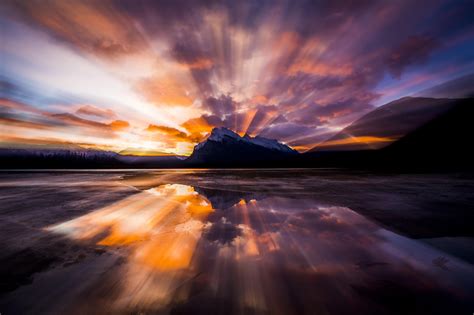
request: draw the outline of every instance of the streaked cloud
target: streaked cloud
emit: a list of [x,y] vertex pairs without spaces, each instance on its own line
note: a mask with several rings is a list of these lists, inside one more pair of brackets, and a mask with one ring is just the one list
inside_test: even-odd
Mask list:
[[[474,71],[474,64],[469,56],[474,55],[474,27],[470,14],[474,8],[471,2],[439,0],[420,3],[410,2],[360,1],[247,1],[222,3],[217,1],[18,1],[9,0],[2,3],[1,20],[3,43],[0,52],[4,61],[1,78],[3,105],[2,125],[16,125],[9,135],[21,139],[24,134],[67,142],[90,143],[118,151],[127,149],[189,154],[194,144],[202,139],[215,126],[225,126],[241,133],[274,137],[302,150],[330,137],[376,106],[458,76]],[[45,135],[46,128],[54,133]]]
[[109,109],[104,108],[100,108],[96,106],[90,105],[86,104],[88,105],[83,105],[78,108],[75,113],[79,115],[92,116],[108,119],[113,118],[116,116],[115,112]]

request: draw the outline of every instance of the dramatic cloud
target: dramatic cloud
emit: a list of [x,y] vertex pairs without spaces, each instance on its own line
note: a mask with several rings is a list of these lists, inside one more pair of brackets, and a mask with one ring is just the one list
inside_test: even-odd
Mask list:
[[148,140],[160,142],[163,147],[168,150],[175,153],[178,148],[189,150],[192,150],[192,146],[189,144],[199,142],[203,140],[204,136],[208,132],[200,133],[191,129],[187,133],[182,131],[175,128],[165,126],[157,125],[150,125],[145,129],[146,135],[143,136],[143,138]]
[[[269,0],[253,1],[176,0],[98,1],[26,1],[8,0],[1,3],[0,23],[3,44],[0,48],[3,65],[0,87],[4,104],[2,124],[16,125],[10,136],[36,135],[69,141],[111,147],[116,151],[127,149],[189,154],[196,143],[202,140],[213,127],[224,126],[242,134],[261,135],[276,138],[302,150],[330,137],[367,112],[379,105],[473,71],[474,27],[470,14],[474,9],[472,2],[446,0],[393,2],[372,0],[354,1]],[[55,130],[54,134],[45,134],[44,124]]]
[[191,42],[184,39],[182,42],[176,43],[172,50],[171,54],[174,59],[185,67],[189,67],[191,70],[198,69],[198,70],[211,68],[213,66],[213,62],[210,56],[206,53],[202,51],[195,49],[191,43]]
[[130,125],[127,121],[119,120],[114,120],[116,121],[112,121],[109,125],[113,130],[118,131],[126,129],[130,127]]
[[108,109],[104,109],[91,105],[83,105],[85,106],[81,106],[77,111],[76,109],[76,114],[80,115],[93,116],[107,119],[114,118],[116,115],[112,110]]
[[432,38],[424,36],[411,36],[401,43],[390,55],[388,61],[388,66],[391,73],[396,77],[400,77],[403,69],[408,66],[414,64],[423,62],[427,59],[430,54],[437,46],[437,42]]
[[130,26],[131,20],[127,17],[125,12],[119,10],[111,3],[104,2],[96,3],[88,1],[79,2],[59,1],[52,1],[43,3],[36,1],[10,1],[14,6],[17,12],[23,18],[30,22],[47,30],[56,37],[82,49],[106,57],[114,58],[135,52],[146,46],[146,42],[139,31],[134,27],[123,27],[126,25]]
[[159,134],[172,136],[178,138],[186,139],[187,135],[183,132],[177,129],[165,126],[149,125],[146,129],[146,131]]
[[215,97],[210,97],[204,101],[204,109],[208,110],[213,114],[218,116],[222,118],[226,115],[232,114],[237,108],[237,104],[230,95],[222,95],[217,98]]
[[161,106],[165,105],[178,106],[187,106],[192,105],[193,101],[187,94],[185,87],[178,82],[166,77],[162,78],[150,78],[142,80],[137,86],[137,90],[146,98],[151,102]]
[[314,133],[316,129],[297,124],[288,122],[286,123],[282,123],[273,125],[264,129],[260,134],[261,136],[271,138],[280,139],[287,142],[296,137],[302,137],[307,136]]
[[104,124],[94,121],[81,118],[78,117],[72,114],[66,113],[63,113],[59,114],[52,114],[51,117],[58,120],[68,124],[82,126],[98,128],[102,128],[107,126],[108,125]]

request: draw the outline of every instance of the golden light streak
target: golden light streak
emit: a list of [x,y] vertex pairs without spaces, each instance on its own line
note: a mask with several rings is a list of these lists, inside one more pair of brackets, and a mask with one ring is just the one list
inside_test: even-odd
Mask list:
[[264,117],[260,122],[255,124],[256,125],[251,125],[252,129],[252,135],[258,134],[260,132],[266,127],[271,124],[274,120],[278,118],[279,113],[276,111],[271,111],[269,112],[265,112]]
[[396,140],[396,138],[385,137],[363,136],[350,136],[350,137],[342,139],[325,141],[317,145],[317,147],[326,147],[339,146],[359,144],[374,145],[381,145],[390,143]]
[[242,136],[247,133],[250,126],[255,116],[258,111],[257,109],[250,109],[244,113],[244,116],[243,121],[241,125],[238,129],[238,133]]

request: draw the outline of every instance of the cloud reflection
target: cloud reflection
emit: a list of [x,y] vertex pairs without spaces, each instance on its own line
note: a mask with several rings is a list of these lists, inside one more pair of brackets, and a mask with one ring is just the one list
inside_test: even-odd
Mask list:
[[[353,310],[360,312],[383,301],[384,305],[396,305],[399,300],[385,300],[374,287],[381,286],[384,282],[397,280],[400,286],[392,289],[395,295],[408,292],[426,297],[445,293],[437,281],[445,281],[462,274],[472,276],[463,265],[455,261],[446,262],[452,274],[443,274],[444,269],[436,268],[433,263],[439,255],[437,251],[387,231],[348,208],[321,204],[311,198],[269,197],[230,192],[200,188],[179,184],[163,184],[154,187],[154,177],[125,180],[125,182],[147,188],[139,193],[75,219],[47,228],[79,242],[90,242],[107,248],[124,258],[124,263],[116,269],[110,271],[101,286],[114,294],[105,297],[109,306],[108,311],[165,310],[200,313],[214,313],[224,309],[231,313],[247,313],[296,314],[320,312],[341,314]],[[347,299],[348,303],[339,303],[335,296]],[[461,288],[453,287],[454,292],[463,292]]]

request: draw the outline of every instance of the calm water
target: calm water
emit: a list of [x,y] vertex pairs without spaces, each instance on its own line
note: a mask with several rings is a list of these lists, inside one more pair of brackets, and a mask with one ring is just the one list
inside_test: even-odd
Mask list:
[[474,243],[473,239],[474,179],[467,175],[396,175],[370,174],[333,170],[179,170],[171,171],[0,172],[0,290],[0,314],[179,314],[183,313],[220,314],[470,314],[474,311]]

